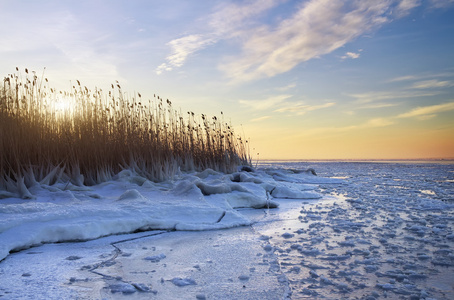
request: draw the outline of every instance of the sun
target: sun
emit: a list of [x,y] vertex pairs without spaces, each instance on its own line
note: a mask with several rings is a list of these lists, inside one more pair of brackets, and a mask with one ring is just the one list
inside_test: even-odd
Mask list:
[[51,105],[54,112],[61,114],[69,113],[72,111],[73,107],[73,102],[71,98],[61,94],[57,94]]

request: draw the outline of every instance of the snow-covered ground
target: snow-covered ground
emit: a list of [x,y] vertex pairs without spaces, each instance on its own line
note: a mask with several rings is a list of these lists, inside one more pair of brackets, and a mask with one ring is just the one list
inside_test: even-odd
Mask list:
[[[454,299],[454,164],[362,163],[264,163],[254,172],[243,171],[227,175],[208,170],[201,173],[181,174],[177,180],[156,184],[125,170],[113,181],[90,188],[80,188],[67,183],[59,183],[53,186],[37,185],[30,190],[36,198],[25,200],[14,198],[0,199],[0,267],[0,299],[290,299],[313,298],[377,299],[381,297],[411,299]],[[318,176],[306,171],[309,167],[314,168]]]

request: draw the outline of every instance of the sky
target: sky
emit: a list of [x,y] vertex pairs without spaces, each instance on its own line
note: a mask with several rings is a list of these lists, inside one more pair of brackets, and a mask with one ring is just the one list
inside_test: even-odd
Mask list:
[[212,1],[164,0],[81,0],[77,1],[55,0],[0,0],[0,70],[3,77],[15,72],[16,68],[35,70],[37,75],[46,77],[54,88],[68,90],[76,79],[89,88],[109,88],[117,79],[127,93],[140,92],[143,98],[151,98],[156,94],[172,101],[174,108],[217,117],[223,112],[224,121],[232,124],[236,132],[248,139],[253,160],[272,159],[397,159],[454,158],[454,0],[248,0]]

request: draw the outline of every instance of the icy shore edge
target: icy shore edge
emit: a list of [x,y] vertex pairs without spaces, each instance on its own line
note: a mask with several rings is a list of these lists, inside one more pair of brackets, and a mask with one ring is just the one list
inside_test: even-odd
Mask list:
[[10,198],[0,199],[0,261],[7,257],[9,253],[45,243],[91,240],[110,235],[149,230],[188,230],[193,231],[222,229],[250,225],[251,221],[235,209],[240,208],[277,208],[281,199],[317,199],[323,197],[314,190],[319,183],[336,183],[340,180],[317,177],[313,169],[303,170],[263,169],[239,168],[238,172],[231,174],[220,173],[209,169],[202,172],[181,173],[176,180],[159,183],[151,182],[129,170],[122,171],[111,181],[91,187],[75,186],[69,183],[61,182],[51,185],[38,184],[30,188],[33,199]]

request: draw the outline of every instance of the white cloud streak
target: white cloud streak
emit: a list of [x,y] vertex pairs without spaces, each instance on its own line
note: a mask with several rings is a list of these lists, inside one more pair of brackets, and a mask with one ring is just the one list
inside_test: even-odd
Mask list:
[[428,80],[415,82],[412,86],[412,88],[418,89],[422,89],[441,88],[454,86],[454,83],[451,81],[446,81],[448,80],[443,81],[432,79],[434,80]]
[[454,102],[449,102],[447,103],[435,105],[430,106],[418,107],[406,113],[401,114],[396,117],[400,118],[417,118],[423,120],[424,120],[435,117],[437,113],[445,112],[454,110]]
[[356,59],[360,57],[360,53],[350,52],[346,52],[344,56],[340,57],[344,60],[348,58],[352,59]]
[[383,92],[372,92],[356,94],[350,94],[351,97],[356,98],[357,103],[363,104],[368,103],[385,100],[390,100],[410,98],[423,97],[428,97],[438,95],[440,94],[440,92],[432,91],[428,92],[424,91],[387,91]]
[[334,106],[337,103],[333,102],[329,102],[317,105],[310,105],[299,102],[295,103],[291,101],[286,101],[293,96],[291,95],[286,94],[282,95],[279,95],[260,100],[239,100],[239,104],[250,109],[255,111],[272,110],[273,112],[284,113],[289,113],[295,115],[303,115],[309,112]]
[[373,118],[375,119],[370,119],[363,123],[357,125],[353,125],[340,127],[324,127],[312,128],[304,130],[299,136],[301,137],[306,136],[320,136],[328,134],[336,134],[364,129],[377,128],[385,127],[393,125],[395,122],[388,118]]
[[315,105],[306,105],[302,103],[287,103],[282,107],[278,109],[274,110],[277,112],[288,112],[293,113],[297,115],[303,115],[311,111],[317,110],[334,106],[336,104],[333,102],[323,103],[325,104]]
[[368,104],[357,107],[357,109],[376,109],[383,108],[392,107],[400,105],[400,103],[393,103],[380,102],[376,103]]
[[392,78],[393,79],[388,80],[388,82],[393,82],[410,81],[414,81],[435,80],[439,80],[436,78],[450,78],[450,79],[454,78],[454,73],[452,72],[441,72],[439,73],[433,73],[414,75],[409,75]]
[[199,51],[205,48],[209,45],[214,43],[216,41],[212,38],[209,38],[202,35],[190,35],[177,39],[173,40],[167,44],[171,47],[172,53],[166,58],[167,62],[162,64],[156,69],[156,73],[160,74],[164,71],[170,71],[177,67],[181,67],[184,63],[188,57],[188,56],[197,51]]
[[258,122],[266,120],[272,118],[271,116],[264,116],[256,118],[250,120],[250,122]]
[[373,128],[390,126],[391,125],[395,122],[387,118],[375,118],[370,120],[361,126],[364,128]]
[[292,96],[293,95],[288,95],[287,94],[283,95],[273,96],[266,99],[258,100],[239,100],[240,105],[247,107],[253,110],[264,110],[272,108],[279,104],[284,102],[284,101]]
[[421,0],[403,0],[399,2],[396,8],[396,12],[399,17],[402,17],[408,15],[412,9],[421,5]]
[[431,3],[434,8],[445,8],[454,5],[454,0],[430,0]]

